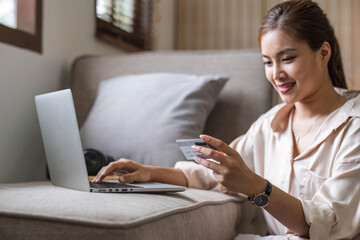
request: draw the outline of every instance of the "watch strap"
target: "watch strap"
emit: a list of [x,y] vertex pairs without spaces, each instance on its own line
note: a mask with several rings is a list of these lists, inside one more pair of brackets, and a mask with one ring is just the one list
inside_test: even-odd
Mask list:
[[267,186],[265,192],[265,193],[269,198],[272,191],[272,185],[267,179]]

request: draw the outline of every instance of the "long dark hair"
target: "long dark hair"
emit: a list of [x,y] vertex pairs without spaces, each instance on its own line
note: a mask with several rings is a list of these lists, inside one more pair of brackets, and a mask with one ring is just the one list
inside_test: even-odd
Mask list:
[[347,88],[345,78],[339,44],[335,36],[333,27],[330,24],[326,16],[326,15],[318,5],[318,4],[310,0],[290,0],[279,4],[270,9],[260,29],[258,38],[260,43],[262,36],[268,32],[277,29],[282,29],[297,39],[303,41],[307,42],[311,49],[315,51],[319,49],[326,40],[331,45],[331,56],[328,63],[328,69],[331,80],[334,87]]

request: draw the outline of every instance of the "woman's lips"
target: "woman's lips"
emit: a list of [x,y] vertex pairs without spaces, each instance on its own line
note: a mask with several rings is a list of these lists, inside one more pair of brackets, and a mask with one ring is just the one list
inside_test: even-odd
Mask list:
[[296,85],[296,82],[290,82],[292,83],[277,84],[277,87],[281,93],[285,93],[291,90],[293,87],[294,86]]

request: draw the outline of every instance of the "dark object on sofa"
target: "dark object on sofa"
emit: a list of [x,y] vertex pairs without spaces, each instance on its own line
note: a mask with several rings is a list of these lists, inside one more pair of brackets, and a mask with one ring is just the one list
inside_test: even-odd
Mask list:
[[113,157],[109,155],[104,154],[101,152],[95,149],[89,148],[83,149],[87,169],[89,177],[90,176],[94,176],[100,171],[102,167],[106,166],[111,162],[115,161]]

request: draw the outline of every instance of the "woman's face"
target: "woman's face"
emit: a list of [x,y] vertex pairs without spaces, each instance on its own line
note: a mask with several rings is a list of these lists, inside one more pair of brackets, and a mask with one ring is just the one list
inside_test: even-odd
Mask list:
[[311,98],[324,84],[324,68],[327,71],[321,58],[320,50],[318,51],[313,51],[306,42],[297,40],[292,37],[282,30],[273,30],[263,35],[261,39],[261,46],[262,56],[265,67],[265,73],[268,80],[269,80],[280,95],[282,100],[286,103],[305,102]]

